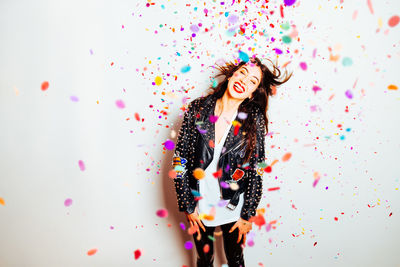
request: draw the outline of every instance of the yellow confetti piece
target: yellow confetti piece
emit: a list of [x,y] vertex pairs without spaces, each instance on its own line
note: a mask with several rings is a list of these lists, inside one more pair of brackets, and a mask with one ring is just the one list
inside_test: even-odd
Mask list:
[[162,78],[159,76],[158,75],[155,79],[156,86],[157,84],[158,86],[162,84]]

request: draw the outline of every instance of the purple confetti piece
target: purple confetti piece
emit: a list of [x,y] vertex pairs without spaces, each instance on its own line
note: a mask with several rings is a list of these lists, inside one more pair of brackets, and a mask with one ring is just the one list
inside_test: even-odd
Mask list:
[[204,130],[200,128],[201,127],[197,125],[196,127],[197,129],[200,133],[200,134],[204,134],[207,133],[207,130]]
[[351,91],[351,90],[347,90],[345,93],[346,96],[350,99],[354,98],[353,97],[353,95]]
[[266,230],[268,233],[271,229],[271,224],[267,223],[266,224]]
[[198,32],[199,31],[199,27],[196,25],[191,25],[190,28],[191,31],[194,32]]
[[175,143],[173,141],[169,140],[167,140],[164,144],[165,148],[169,150],[173,150],[175,146]]
[[193,245],[191,241],[187,241],[187,243],[186,241],[184,245],[185,249],[189,250],[192,249]]
[[276,48],[272,49],[276,51],[274,52],[277,54],[282,54],[282,50],[279,49],[279,48]]
[[74,102],[78,102],[79,101],[78,97],[74,96],[70,96],[70,100]]
[[230,188],[229,184],[223,181],[221,181],[220,184],[222,187],[226,189],[226,188]]
[[180,225],[181,229],[184,230],[186,229],[185,224],[181,222]]

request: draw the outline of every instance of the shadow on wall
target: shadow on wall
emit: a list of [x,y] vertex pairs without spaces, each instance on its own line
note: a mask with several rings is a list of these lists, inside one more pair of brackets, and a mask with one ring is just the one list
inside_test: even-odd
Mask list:
[[[161,177],[163,177],[161,185],[162,187],[164,206],[168,211],[168,217],[172,226],[170,229],[175,233],[176,238],[179,238],[179,247],[176,248],[177,256],[179,252],[185,258],[182,263],[182,265],[192,266],[196,266],[196,259],[197,255],[194,243],[193,236],[188,234],[187,229],[188,231],[189,224],[184,213],[183,212],[179,212],[178,207],[176,194],[173,179],[169,178],[168,173],[172,168],[173,150],[166,150],[165,156],[162,162],[162,173]],[[217,235],[214,235],[215,239],[214,248],[214,262],[216,266],[220,266],[221,264],[226,263],[226,260],[223,251],[222,235],[217,234],[221,231],[218,226],[215,232]],[[176,143],[179,130],[182,124],[183,115],[180,120],[177,116],[177,123],[174,123],[174,127],[170,129],[173,130],[177,133],[175,139],[171,140]],[[190,240],[193,244],[193,248],[190,250],[185,250],[184,243]],[[185,231],[180,227],[180,223],[185,223]],[[169,135],[164,138],[165,140],[171,137]]]

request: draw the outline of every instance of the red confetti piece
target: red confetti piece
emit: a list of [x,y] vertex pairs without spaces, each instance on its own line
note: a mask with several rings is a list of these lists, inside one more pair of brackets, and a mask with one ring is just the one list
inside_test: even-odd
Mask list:
[[315,247],[317,244],[317,242],[315,242],[314,245]]
[[138,249],[134,251],[134,256],[136,261],[141,255],[141,251]]
[[284,18],[283,7],[284,6],[280,5],[280,10],[281,18]]
[[333,218],[335,219],[333,220],[338,221],[338,218],[336,217]]
[[392,211],[389,215],[389,217],[392,216]]
[[136,120],[139,121],[140,121],[140,117],[138,113],[136,111],[134,115]]
[[268,188],[268,191],[273,191],[278,190],[281,188],[279,187],[271,187],[273,188]]
[[41,85],[41,90],[43,91],[47,90],[49,86],[49,82],[48,81],[44,81]]
[[400,17],[396,15],[393,16],[389,19],[388,24],[390,27],[394,27],[399,23],[400,19]]

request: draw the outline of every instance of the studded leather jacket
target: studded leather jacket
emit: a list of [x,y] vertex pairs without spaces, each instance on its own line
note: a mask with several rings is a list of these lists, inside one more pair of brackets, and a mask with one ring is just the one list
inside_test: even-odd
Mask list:
[[[174,183],[179,207],[179,211],[184,211],[190,214],[194,212],[197,202],[197,197],[201,195],[199,191],[199,181],[194,177],[193,172],[196,168],[206,169],[213,159],[214,151],[213,145],[215,138],[215,126],[209,119],[210,115],[214,115],[214,111],[217,97],[211,93],[210,95],[197,98],[189,103],[184,115],[183,122],[178,135],[172,165],[177,174]],[[248,114],[248,118],[254,118],[257,128],[255,149],[249,162],[245,164],[244,159],[245,151],[247,144],[240,127],[236,127],[232,124],[222,149],[218,162],[218,170],[222,171],[222,175],[218,178],[220,186],[221,198],[229,201],[227,208],[233,209],[237,206],[240,194],[244,192],[244,202],[241,210],[240,217],[247,220],[256,214],[256,209],[260,201],[262,193],[262,179],[264,171],[264,164],[265,154],[264,150],[265,128],[265,117],[260,107],[254,104],[251,109],[252,114]],[[239,119],[239,113],[235,119],[238,123],[245,120]],[[228,185],[231,183],[236,183],[235,187]],[[221,181],[225,182],[225,186],[221,186]]]

